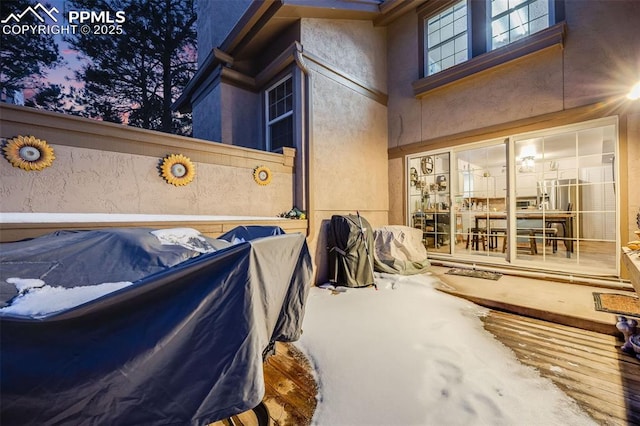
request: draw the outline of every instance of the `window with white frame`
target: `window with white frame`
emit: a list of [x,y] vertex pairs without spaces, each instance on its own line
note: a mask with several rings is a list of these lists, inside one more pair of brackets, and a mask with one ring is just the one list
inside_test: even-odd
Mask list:
[[490,46],[491,50],[495,49],[513,42],[546,28],[549,27],[550,18],[549,7],[549,0],[491,0],[490,10],[491,22],[491,41]]
[[427,53],[425,56],[425,69],[428,70],[428,75],[431,75],[465,61],[468,59],[467,10],[467,0],[462,0],[425,21],[425,43],[427,47]]
[[289,76],[279,81],[266,91],[266,128],[267,150],[273,151],[283,147],[294,147],[293,118],[293,90],[292,77]]
[[[440,0],[426,2],[416,10],[420,18],[420,46],[421,80],[414,87],[415,93],[422,93],[459,79],[553,45],[562,44],[564,39],[564,25],[560,25],[565,18],[563,1],[555,0]],[[521,41],[520,48],[509,51],[497,51],[501,47]],[[535,34],[547,31],[544,36],[535,38]],[[438,77],[428,78],[439,73]]]

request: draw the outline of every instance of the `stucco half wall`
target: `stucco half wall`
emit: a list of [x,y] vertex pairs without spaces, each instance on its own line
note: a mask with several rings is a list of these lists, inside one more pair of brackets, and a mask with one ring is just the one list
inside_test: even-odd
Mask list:
[[[51,166],[39,171],[27,171],[12,166],[7,160],[0,161],[0,192],[2,196],[1,213],[79,213],[185,215],[211,215],[273,217],[290,210],[293,205],[294,165],[295,149],[284,149],[284,153],[272,153],[188,138],[60,114],[3,104],[0,108],[1,137],[7,139],[31,135],[48,143],[54,149],[55,159]],[[158,170],[162,160],[168,154],[184,154],[194,163],[196,174],[192,182],[184,186],[174,186],[164,180]],[[267,185],[260,185],[254,179],[254,169],[263,165],[271,171],[272,181]]]

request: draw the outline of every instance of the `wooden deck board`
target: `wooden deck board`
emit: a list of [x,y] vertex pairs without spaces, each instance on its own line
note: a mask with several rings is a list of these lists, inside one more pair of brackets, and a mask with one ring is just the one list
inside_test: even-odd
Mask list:
[[[317,403],[316,397],[318,389],[308,361],[301,352],[292,345],[278,342],[276,346],[276,354],[267,359],[264,364],[265,392],[263,403],[268,407],[270,418],[270,426],[307,426],[311,424],[311,420]],[[232,421],[222,420],[211,424],[208,426],[230,426],[234,425],[257,426],[257,420],[246,412],[232,417]]]
[[491,310],[488,315],[482,318],[486,329],[507,347],[511,348],[520,362],[537,369],[543,377],[548,378],[573,399],[600,424],[613,425],[640,424],[640,360],[622,352],[620,348],[623,342],[614,336],[589,331],[499,311]]

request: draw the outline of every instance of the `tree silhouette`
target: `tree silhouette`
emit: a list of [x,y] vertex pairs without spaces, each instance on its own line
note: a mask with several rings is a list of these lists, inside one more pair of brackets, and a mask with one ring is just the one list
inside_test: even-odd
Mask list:
[[67,0],[66,7],[70,10],[109,11],[113,17],[117,11],[125,11],[126,21],[119,24],[122,34],[103,34],[92,31],[87,35],[78,33],[64,37],[69,45],[89,60],[76,74],[76,79],[85,83],[79,98],[81,103],[86,106],[83,115],[110,121],[122,119],[134,126],[171,133],[191,134],[190,117],[172,112],[170,106],[180,94],[196,70],[196,16],[194,0]]
[[[6,94],[25,89],[35,89],[41,85],[37,77],[44,75],[50,69],[61,63],[62,58],[58,52],[58,46],[51,34],[34,34],[30,32],[13,33],[5,34],[5,31],[0,31],[0,90]],[[27,0],[4,1],[0,2],[0,16],[3,20],[13,13],[18,14],[22,12],[34,2]],[[34,15],[29,13],[24,15],[20,20],[20,25],[33,25],[40,24]],[[10,21],[7,26],[11,25]]]

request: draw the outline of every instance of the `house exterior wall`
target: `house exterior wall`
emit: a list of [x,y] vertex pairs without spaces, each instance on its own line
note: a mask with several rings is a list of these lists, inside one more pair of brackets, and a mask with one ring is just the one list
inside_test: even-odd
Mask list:
[[308,18],[302,20],[301,31],[301,41],[305,49],[311,52],[334,66],[344,73],[367,84],[372,87],[383,92],[387,91],[386,29],[382,27],[374,27],[371,21],[318,19]]
[[[254,216],[274,217],[291,209],[293,194],[293,167],[295,150],[291,149],[284,154],[277,154],[226,145],[27,108],[1,104],[0,109],[0,136],[7,139],[22,135],[32,135],[47,142],[54,150],[55,159],[52,165],[40,171],[27,171],[14,167],[3,158],[0,162],[0,212],[164,214]],[[185,186],[176,186],[166,183],[159,173],[159,165],[166,155],[180,153],[189,157],[195,165],[196,175],[193,181]],[[262,164],[272,170],[272,182],[263,187],[254,181],[253,170]]]
[[628,178],[627,180],[626,197],[620,197],[625,198],[628,202],[627,209],[624,213],[628,213],[626,236],[623,232],[622,239],[623,243],[639,239],[633,232],[640,229],[640,225],[636,223],[637,217],[636,215],[640,214],[640,191],[637,186],[640,181],[640,105],[635,112],[629,113],[627,124],[627,138],[626,136],[628,161],[627,162],[627,171]]
[[309,167],[310,183],[309,191],[310,201],[310,245],[313,251],[317,272],[316,282],[326,282],[328,278],[328,260],[326,248],[326,231],[331,216],[335,214],[355,214],[357,210],[374,227],[384,225],[388,222],[387,163],[387,109],[385,105],[362,94],[349,85],[349,79],[379,90],[385,90],[386,59],[385,55],[386,37],[384,28],[374,28],[371,22],[303,19],[301,26],[301,40],[304,50],[332,69],[333,73],[308,61],[311,75],[311,103]]
[[209,91],[194,102],[192,113],[193,133],[194,138],[212,141],[222,141],[222,118],[221,114],[222,108],[222,88],[218,85],[209,89]]
[[221,84],[222,98],[222,104],[225,107],[220,109],[221,123],[222,132],[220,142],[257,149],[264,149],[264,144],[262,134],[262,111],[261,107],[263,104],[260,93],[256,93],[223,83]]
[[198,66],[200,67],[213,48],[220,46],[224,40],[226,36],[231,30],[250,4],[252,0],[197,0],[197,10],[198,18],[197,22]]
[[[621,198],[621,217],[624,224],[640,203],[640,193],[625,185],[636,175],[640,137],[637,130],[638,101],[634,105],[623,97],[638,79],[637,68],[640,63],[640,27],[637,19],[630,18],[640,16],[640,1],[592,1],[566,0],[565,4],[566,34],[563,47],[555,45],[428,92],[419,98],[414,95],[411,83],[419,78],[419,55],[418,17],[415,12],[409,12],[388,26],[389,111],[389,149],[398,153],[398,148],[426,150],[447,145],[447,137],[451,135],[451,145],[486,140],[489,135],[508,135],[522,131],[524,124],[540,129],[557,119],[556,125],[582,121],[580,114],[571,114],[572,109],[590,110],[589,119],[616,115],[620,117],[621,158],[621,186],[629,195]],[[403,154],[391,155],[389,164],[390,224],[405,224],[404,205],[405,179]],[[627,232],[621,232],[624,241]]]

